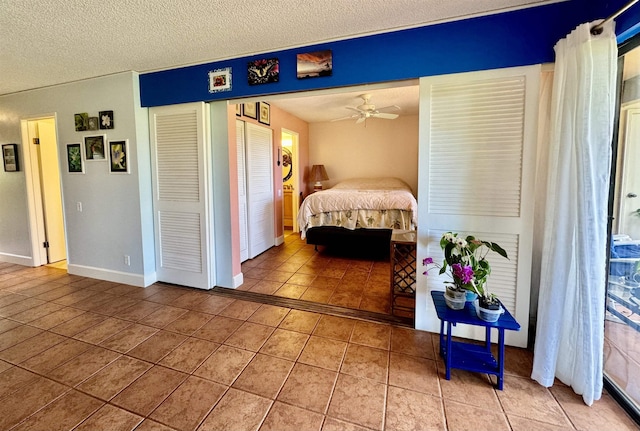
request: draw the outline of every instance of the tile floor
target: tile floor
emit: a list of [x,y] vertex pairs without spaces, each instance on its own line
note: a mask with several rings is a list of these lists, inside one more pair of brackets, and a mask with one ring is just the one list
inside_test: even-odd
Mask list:
[[[488,376],[454,370],[450,381],[444,379],[443,365],[437,354],[438,336],[408,328],[229,298],[218,294],[156,283],[146,289],[70,275],[63,269],[47,267],[29,268],[0,262],[0,430],[326,430],[623,430],[639,428],[607,394],[590,408],[571,389],[558,384],[547,390],[529,378],[533,356],[527,350],[508,348],[504,391],[493,390]],[[288,258],[278,257],[280,265],[271,260],[277,253],[269,253],[261,263],[271,267],[264,279],[253,272],[253,286],[268,286],[276,292],[291,282],[291,277],[274,280],[273,271],[287,273],[314,267],[308,247],[286,247]],[[321,265],[315,287],[330,285],[332,265]],[[353,277],[362,281],[358,268],[350,268],[340,279]],[[377,273],[372,263],[370,275]]]

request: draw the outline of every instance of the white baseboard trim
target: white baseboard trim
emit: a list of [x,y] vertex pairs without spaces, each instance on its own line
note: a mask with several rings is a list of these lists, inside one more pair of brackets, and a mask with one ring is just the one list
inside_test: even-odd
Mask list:
[[244,281],[243,278],[243,273],[241,272],[233,277],[233,287],[234,289],[242,285]]
[[275,245],[278,246],[284,243],[284,235],[280,235],[282,236],[277,237],[275,241],[276,241]]
[[87,277],[118,283],[141,287],[146,287],[156,282],[157,280],[155,273],[147,275],[127,273],[123,272],[85,266],[72,264],[68,264],[68,274],[77,275]]
[[6,262],[25,266],[34,267],[34,262],[32,257],[26,256],[17,255],[8,253],[0,253],[0,262]]

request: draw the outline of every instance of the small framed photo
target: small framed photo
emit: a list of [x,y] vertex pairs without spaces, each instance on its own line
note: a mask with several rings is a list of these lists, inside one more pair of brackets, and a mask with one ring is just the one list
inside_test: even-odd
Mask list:
[[270,105],[267,103],[263,102],[259,102],[259,116],[258,121],[261,123],[266,125],[270,125]]
[[279,80],[279,58],[271,58],[269,59],[262,59],[248,62],[247,66],[248,78],[248,85],[254,85],[278,82]]
[[242,115],[241,108],[241,104],[237,104],[235,105],[236,111],[236,116],[240,116]]
[[66,144],[66,150],[68,173],[80,173],[84,174],[84,166],[82,156],[82,149],[80,143],[74,143],[70,144]]
[[231,67],[227,67],[229,68],[217,69],[209,72],[209,92],[212,93],[226,91],[231,91],[232,87]]
[[100,111],[99,114],[99,129],[113,129],[114,127],[114,116],[113,111]]
[[4,172],[15,172],[19,171],[19,162],[17,148],[17,144],[2,144],[2,152],[4,167]]
[[129,173],[127,156],[128,148],[128,140],[121,140],[117,141],[109,141],[110,169],[110,173]]
[[252,102],[250,103],[244,103],[243,106],[243,115],[249,118],[256,119],[257,119],[257,117],[256,102]]
[[99,121],[98,117],[89,117],[88,120],[87,126],[87,130],[91,131],[98,130],[99,128]]
[[318,77],[332,76],[332,50],[324,50],[320,51],[297,54],[297,68],[296,75],[298,79],[304,79]]
[[94,136],[85,136],[84,140],[85,160],[89,161],[104,160],[106,159],[105,146],[106,139],[106,135],[98,135]]
[[75,130],[76,131],[86,131],[88,126],[88,113],[76,113],[78,114],[74,114]]

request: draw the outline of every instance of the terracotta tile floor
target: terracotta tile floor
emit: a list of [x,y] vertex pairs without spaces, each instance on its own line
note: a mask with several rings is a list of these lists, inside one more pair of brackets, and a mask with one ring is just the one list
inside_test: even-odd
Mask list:
[[[437,354],[438,335],[402,327],[229,298],[223,295],[158,283],[145,289],[70,275],[63,269],[47,267],[29,268],[0,262],[0,430],[296,430],[610,430],[639,429],[607,393],[590,408],[570,389],[559,384],[547,390],[529,378],[533,356],[527,350],[508,348],[504,391],[493,390],[489,376],[454,370],[450,381],[444,379],[443,365]],[[285,286],[302,286],[289,281],[295,276],[307,284],[302,296],[310,289],[339,291],[345,278],[359,280],[349,285],[382,283],[387,278],[382,267],[355,262],[353,266],[341,261],[316,266],[312,247],[287,245],[254,261],[250,284],[277,292]]]

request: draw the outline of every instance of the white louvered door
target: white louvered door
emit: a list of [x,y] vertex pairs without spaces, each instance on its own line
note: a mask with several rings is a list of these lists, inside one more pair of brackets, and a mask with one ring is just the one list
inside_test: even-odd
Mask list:
[[208,161],[207,140],[208,133],[206,107],[204,103],[187,104],[153,108],[149,109],[154,216],[156,248],[156,270],[158,280],[197,288],[208,289],[213,287],[211,260],[209,192],[210,165]]
[[239,223],[240,243],[240,256],[241,262],[245,261],[249,258],[248,239],[247,195],[246,166],[245,137],[245,122],[240,120],[236,120],[236,142],[237,158],[238,180]]
[[[532,251],[535,158],[539,66],[451,75],[421,79],[421,128],[419,233],[421,258],[431,256],[441,261],[443,256],[438,243],[443,232],[452,231],[496,242],[508,252],[509,261],[497,255],[489,255],[492,271],[487,284],[490,291],[498,295],[506,307],[516,318],[522,328],[519,332],[507,331],[506,340],[508,344],[526,347],[528,334],[530,278]],[[439,324],[428,291],[443,288],[444,277],[426,276],[427,313],[421,321],[424,328],[439,332]],[[484,329],[460,324],[454,335],[480,339],[484,338]]]
[[253,258],[275,245],[274,208],[272,152],[272,129],[250,123],[246,123],[245,129],[246,143],[246,180],[248,216],[248,236],[249,258]]

